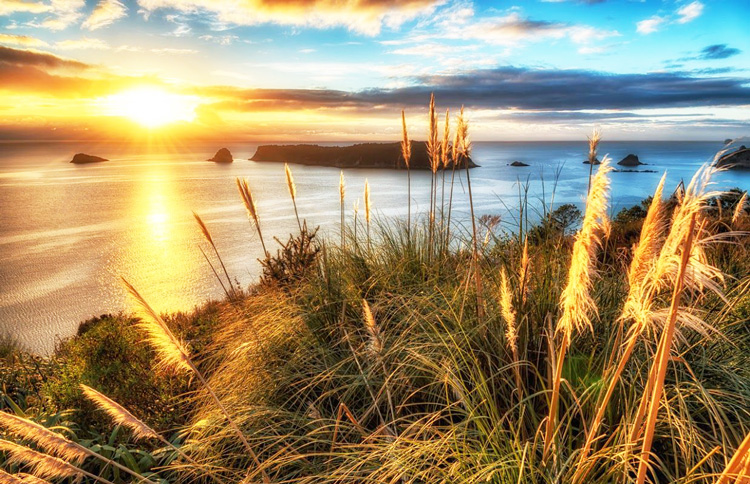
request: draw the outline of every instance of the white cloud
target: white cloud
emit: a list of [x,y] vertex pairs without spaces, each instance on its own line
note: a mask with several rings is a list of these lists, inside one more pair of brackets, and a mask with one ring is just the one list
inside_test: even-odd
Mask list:
[[102,50],[109,49],[109,45],[101,39],[93,38],[84,38],[72,40],[72,39],[58,42],[53,46],[57,49],[62,50]]
[[45,28],[52,30],[64,30],[69,26],[77,23],[82,16],[82,11],[85,7],[85,0],[51,0],[49,13],[53,16],[44,19],[39,26]]
[[2,0],[0,3],[0,15],[8,15],[15,12],[36,13],[42,13],[50,11],[51,7],[42,3],[36,1],[20,0]]
[[637,23],[637,32],[645,35],[653,33],[657,31],[660,27],[667,19],[660,16],[657,15],[641,21]]
[[232,44],[236,41],[239,40],[239,36],[235,35],[211,35],[207,34],[199,37],[199,39],[207,41],[211,41],[221,45],[227,46]]
[[173,48],[153,48],[148,51],[160,55],[175,55],[194,54],[199,51],[193,49]]
[[699,17],[703,12],[705,6],[702,2],[698,1],[693,1],[693,2],[684,6],[677,10],[678,17],[676,21],[681,24],[687,23]]
[[146,19],[154,10],[171,9],[184,13],[194,13],[200,11],[214,13],[218,22],[235,25],[252,25],[270,23],[299,27],[328,28],[342,26],[359,33],[369,35],[377,35],[384,25],[392,28],[401,25],[406,21],[434,11],[440,0],[350,0],[343,2],[339,0],[300,0],[280,2],[273,0],[167,0],[138,0],[139,11]]
[[95,30],[109,25],[127,15],[127,8],[118,0],[101,0],[94,9],[90,15],[82,25],[82,28],[90,30]]

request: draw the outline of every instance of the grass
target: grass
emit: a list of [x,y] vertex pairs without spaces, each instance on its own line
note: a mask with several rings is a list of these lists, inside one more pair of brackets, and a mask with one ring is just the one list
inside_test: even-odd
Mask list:
[[[437,211],[437,177],[433,174],[430,214],[421,221],[376,220],[365,194],[365,220],[341,228],[342,242],[322,241],[299,218],[300,233],[263,261],[263,280],[245,292],[228,282],[232,296],[190,319],[166,318],[128,286],[141,310],[140,319],[113,326],[96,323],[97,339],[88,331],[65,345],[57,364],[87,368],[48,379],[46,395],[61,387],[81,400],[57,398],[24,411],[14,406],[14,425],[4,425],[6,470],[38,472],[40,477],[110,481],[341,483],[431,482],[502,483],[738,482],[748,471],[750,418],[750,306],[747,252],[745,195],[710,192],[711,168],[700,172],[685,190],[663,200],[663,182],[645,206],[623,212],[611,222],[607,217],[608,161],[593,169],[588,199],[579,230],[572,207],[544,207],[542,224],[511,234],[496,233],[491,219],[465,227],[450,222],[455,170],[471,151],[464,117],[459,115],[453,151],[448,206]],[[56,446],[78,445],[80,438],[72,433],[58,442],[51,433],[66,433],[65,426],[51,426],[43,442],[27,431],[66,404],[89,401],[90,411],[78,415],[95,427],[110,419],[130,430],[123,446],[171,456],[159,466],[113,474],[110,468],[62,460]],[[92,368],[93,353],[121,358],[105,351],[122,340],[128,365],[113,365],[106,380]],[[147,381],[175,404],[181,420],[163,419],[170,410],[144,404],[137,397]],[[247,183],[239,183],[242,200],[260,236],[259,219]],[[295,206],[298,195],[287,167],[287,183]],[[345,189],[342,176],[338,194],[343,218]],[[357,240],[357,226],[364,223],[368,241]],[[521,194],[519,220],[530,210]],[[204,234],[223,268],[213,240],[205,227]],[[137,333],[146,343],[133,353]],[[175,378],[181,383],[170,389],[163,385]],[[42,472],[54,463],[60,474]],[[163,438],[176,430],[178,438]]]

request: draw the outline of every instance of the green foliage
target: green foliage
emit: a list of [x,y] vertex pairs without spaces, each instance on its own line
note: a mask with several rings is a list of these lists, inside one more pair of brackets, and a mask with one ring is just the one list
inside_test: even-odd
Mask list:
[[162,376],[153,369],[154,355],[150,348],[140,342],[141,336],[133,326],[135,319],[121,315],[104,315],[82,323],[75,337],[61,343],[55,353],[56,370],[44,385],[44,394],[57,409],[76,408],[75,420],[84,428],[92,428],[101,432],[110,427],[110,421],[83,396],[79,387],[81,383],[91,386],[114,399],[150,424],[161,429],[170,429],[184,422],[186,408],[183,401],[174,398],[187,390],[185,379]]

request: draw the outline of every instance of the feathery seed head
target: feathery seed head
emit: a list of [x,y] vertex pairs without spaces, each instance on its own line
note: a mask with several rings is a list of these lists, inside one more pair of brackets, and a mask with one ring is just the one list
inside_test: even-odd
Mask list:
[[599,128],[595,128],[592,133],[593,134],[588,138],[589,144],[589,155],[588,160],[592,165],[596,163],[597,158],[598,154],[598,146],[601,140],[601,132]]
[[369,225],[371,218],[371,207],[370,192],[369,183],[367,178],[365,182],[364,194],[364,198],[365,212],[366,221]]
[[429,113],[429,129],[427,145],[427,150],[431,169],[434,174],[436,172],[440,162],[440,151],[439,138],[437,124],[437,116],[435,110],[435,104],[434,93],[432,93],[430,98]]
[[0,428],[5,429],[9,433],[21,439],[32,441],[40,447],[46,452],[50,454],[71,462],[82,462],[88,455],[84,448],[68,439],[62,435],[28,419],[24,418],[5,412],[0,412]]
[[450,145],[450,126],[449,109],[446,109],[446,115],[445,119],[443,139],[442,138],[441,149],[442,165],[443,169],[447,169],[449,164],[450,158],[449,153]]
[[610,181],[608,175],[612,169],[609,158],[605,157],[592,180],[591,186],[586,203],[586,210],[581,228],[576,235],[567,281],[566,285],[561,296],[562,315],[557,325],[557,331],[562,333],[565,341],[569,341],[574,331],[579,331],[585,328],[591,328],[589,313],[596,311],[596,306],[590,294],[590,289],[595,269],[596,252],[601,242],[601,236],[606,230],[608,226],[607,209],[607,198]]
[[339,191],[340,193],[340,203],[343,205],[345,197],[345,183],[343,170],[341,170],[340,175]]
[[204,236],[211,245],[214,245],[210,232],[205,224],[201,218],[197,213],[193,211],[193,215],[199,226]]
[[517,340],[516,319],[516,315],[512,305],[512,297],[505,268],[501,268],[501,278],[500,297],[501,313],[506,326],[506,338],[511,348],[516,348]]
[[191,371],[192,367],[186,346],[177,339],[158,313],[154,310],[128,281],[122,277],[122,281],[128,292],[137,304],[140,311],[141,322],[136,326],[146,334],[146,341],[154,347],[160,360],[159,364],[166,369],[170,369],[174,371]]
[[744,192],[736,205],[732,218],[732,223],[733,225],[737,223],[737,221],[741,219],[745,211],[747,199],[747,192]]
[[116,423],[130,429],[137,439],[158,438],[158,434],[142,421],[134,416],[126,409],[108,397],[88,386],[81,384],[80,386],[85,396],[97,406],[110,416]]
[[239,191],[245,207],[248,214],[253,220],[258,227],[259,222],[259,218],[257,210],[257,206],[253,197],[247,181],[247,179],[243,179],[237,178],[236,180]]
[[296,186],[293,178],[292,173],[287,163],[285,163],[285,171],[288,190],[292,199],[295,200],[296,198]]
[[367,301],[363,299],[363,308],[365,328],[366,328],[370,340],[369,345],[369,351],[373,354],[379,356],[382,351],[382,342],[379,328],[373,317],[370,307]]
[[26,464],[30,467],[34,475],[42,479],[73,478],[81,478],[81,471],[73,465],[59,458],[38,452],[34,450],[6,440],[0,440],[0,451],[5,452],[8,456],[6,463],[10,465],[21,465]]
[[411,152],[411,143],[408,136],[407,127],[405,119],[405,113],[402,109],[402,129],[403,139],[401,143],[402,155],[407,169],[410,168]]

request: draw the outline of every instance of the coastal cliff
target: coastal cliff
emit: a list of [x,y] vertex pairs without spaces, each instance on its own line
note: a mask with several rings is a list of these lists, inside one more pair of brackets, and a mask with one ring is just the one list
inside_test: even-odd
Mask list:
[[[263,145],[258,147],[255,154],[249,159],[260,162],[285,162],[318,166],[329,166],[343,168],[365,168],[406,169],[401,154],[401,148],[400,143],[364,143],[347,146],[324,146],[308,144],[288,145]],[[430,168],[425,142],[412,141],[412,150],[411,169],[426,170]],[[471,169],[477,166],[470,158],[468,162]]]

